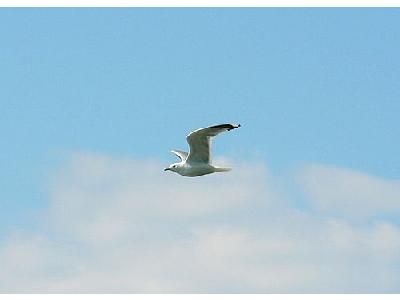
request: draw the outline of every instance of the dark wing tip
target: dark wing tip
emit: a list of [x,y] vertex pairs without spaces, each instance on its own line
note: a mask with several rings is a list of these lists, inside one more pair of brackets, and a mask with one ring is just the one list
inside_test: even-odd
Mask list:
[[217,125],[209,127],[209,128],[222,129],[227,129],[229,131],[233,129],[241,127],[241,125],[239,124],[219,124],[221,125]]

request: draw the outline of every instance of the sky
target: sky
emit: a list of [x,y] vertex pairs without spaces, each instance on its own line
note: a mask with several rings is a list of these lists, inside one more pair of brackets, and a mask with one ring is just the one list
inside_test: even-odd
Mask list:
[[[0,159],[0,260],[4,266],[0,272],[0,292],[266,292],[400,292],[400,164],[399,160],[400,64],[400,9],[309,9],[305,8],[177,9],[93,9],[2,9],[0,13],[0,109],[1,154]],[[185,137],[193,129],[229,122],[242,124],[240,129],[219,136],[214,145],[215,160],[233,166],[233,172],[189,179],[163,172],[163,168],[177,159],[168,151],[175,149],[188,150]]]

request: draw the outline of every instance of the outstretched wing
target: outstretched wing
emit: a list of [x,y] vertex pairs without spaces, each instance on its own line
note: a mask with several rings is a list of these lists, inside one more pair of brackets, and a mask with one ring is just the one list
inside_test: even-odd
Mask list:
[[210,151],[211,145],[210,146],[211,138],[217,135],[222,132],[229,131],[233,129],[238,128],[242,125],[238,124],[222,124],[220,125],[213,126],[206,128],[201,128],[194,131],[190,133],[187,137],[187,141],[190,147],[190,151],[186,161],[189,163],[204,163],[209,164],[211,160],[211,155]]
[[170,151],[181,159],[181,161],[185,161],[188,156],[188,153],[184,151],[176,150],[172,150]]

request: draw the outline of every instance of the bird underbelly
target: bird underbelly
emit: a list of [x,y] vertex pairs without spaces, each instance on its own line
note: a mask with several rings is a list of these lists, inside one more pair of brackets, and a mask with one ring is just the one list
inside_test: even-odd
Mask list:
[[212,173],[214,172],[214,168],[212,166],[208,165],[196,165],[188,167],[187,167],[181,175],[191,177],[200,176]]

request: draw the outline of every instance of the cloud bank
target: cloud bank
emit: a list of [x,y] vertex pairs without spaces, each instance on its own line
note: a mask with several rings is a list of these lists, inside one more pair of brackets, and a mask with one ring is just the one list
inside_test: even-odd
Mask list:
[[[266,165],[236,164],[233,172],[196,178],[186,178],[162,172],[163,165],[158,162],[113,157],[91,153],[79,153],[63,165],[50,184],[50,206],[43,214],[41,228],[10,233],[0,244],[0,292],[158,293],[313,293],[322,292],[349,293],[400,292],[400,227],[381,215],[387,213],[399,216],[400,183],[341,168],[318,165],[307,165],[294,175],[298,190],[294,195],[286,190],[285,179],[270,174]],[[299,210],[297,203],[299,198],[305,199],[309,208]]]
[[320,211],[331,213],[337,213],[361,219],[370,219],[378,216],[382,214],[395,215],[400,215],[400,181],[388,180],[351,170],[331,166],[313,165],[308,165],[302,172],[299,179],[311,203]]

